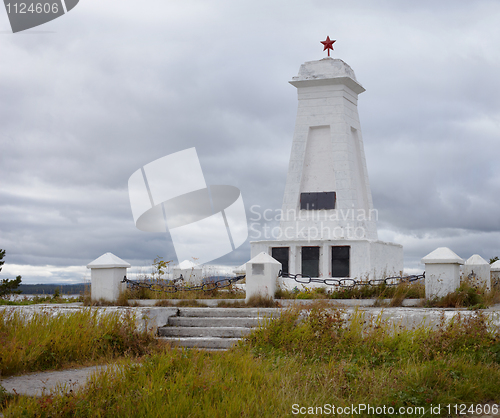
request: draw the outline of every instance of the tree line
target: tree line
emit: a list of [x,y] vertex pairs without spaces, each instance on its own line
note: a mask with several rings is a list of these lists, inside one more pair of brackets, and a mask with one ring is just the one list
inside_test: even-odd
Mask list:
[[[0,298],[12,294],[34,294],[38,295],[43,294],[53,294],[57,292],[62,295],[67,294],[83,294],[87,285],[83,283],[79,284],[21,284],[22,278],[19,274],[15,279],[0,279]],[[5,256],[5,250],[0,249],[0,273],[5,262],[3,260]]]

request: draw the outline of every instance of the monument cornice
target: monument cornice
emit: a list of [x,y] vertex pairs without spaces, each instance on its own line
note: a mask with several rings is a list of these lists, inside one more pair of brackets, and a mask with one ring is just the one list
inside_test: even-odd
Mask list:
[[336,77],[332,78],[322,78],[302,80],[293,80],[288,82],[297,88],[322,86],[335,85],[345,85],[350,89],[357,94],[363,93],[366,89],[353,79],[349,77]]

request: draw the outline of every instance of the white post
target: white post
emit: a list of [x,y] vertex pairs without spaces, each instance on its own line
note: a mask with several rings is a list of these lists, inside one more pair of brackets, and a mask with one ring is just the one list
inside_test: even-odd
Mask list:
[[233,273],[237,276],[241,276],[245,275],[246,277],[246,264],[244,264],[240,266],[234,269],[233,268]]
[[425,291],[426,299],[437,297],[442,297],[455,291],[460,285],[460,265],[464,264],[464,260],[447,247],[440,247],[423,258],[421,262],[425,264]]
[[91,298],[93,301],[97,301],[101,299],[112,302],[116,302],[118,299],[120,294],[126,290],[126,283],[122,283],[123,278],[127,275],[127,270],[131,265],[113,254],[108,252],[87,265],[87,268],[91,269]]
[[475,254],[468,259],[465,263],[463,272],[464,274],[464,278],[468,278],[473,286],[481,287],[485,287],[489,292],[491,289],[491,268],[490,264],[479,255]]
[[188,283],[193,284],[202,284],[202,267],[188,260],[186,260],[173,268],[173,278],[178,279],[182,275],[183,279]]
[[499,286],[500,282],[500,260],[497,261],[491,264],[491,285],[494,287]]
[[246,264],[246,302],[253,296],[261,296],[274,299],[274,295],[276,290],[277,284],[281,284],[281,280],[277,277],[282,266],[280,262],[279,262],[264,252],[262,252],[248,262]]

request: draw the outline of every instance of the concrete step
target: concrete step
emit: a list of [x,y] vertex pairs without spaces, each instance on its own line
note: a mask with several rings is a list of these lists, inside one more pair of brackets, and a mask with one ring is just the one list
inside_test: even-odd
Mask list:
[[176,346],[214,350],[222,350],[227,349],[233,345],[240,339],[251,333],[252,328],[259,326],[272,318],[277,318],[280,314],[280,310],[273,308],[186,308],[177,308],[176,316],[169,316],[167,325],[158,328],[158,335],[159,339],[167,341]]
[[228,349],[239,341],[239,338],[231,338],[189,337],[178,338],[172,337],[160,337],[161,340],[170,342],[172,345],[177,346],[189,348],[200,348],[204,349],[217,350]]
[[245,327],[190,327],[170,326],[165,327],[158,328],[158,335],[162,337],[171,337],[175,338],[186,337],[207,337],[230,338],[238,338],[247,335],[251,332],[251,328]]
[[264,320],[263,318],[253,317],[203,317],[170,317],[168,320],[168,325],[175,327],[245,327],[249,328],[259,326]]
[[258,317],[278,317],[280,314],[280,309],[274,308],[208,308],[179,308],[178,316],[183,317]]

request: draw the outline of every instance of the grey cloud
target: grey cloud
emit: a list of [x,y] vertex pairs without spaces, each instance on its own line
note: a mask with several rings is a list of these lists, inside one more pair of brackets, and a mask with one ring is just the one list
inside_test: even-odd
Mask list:
[[[195,145],[208,184],[231,185],[240,188],[247,210],[253,205],[276,210],[281,207],[297,106],[296,89],[288,84],[303,62],[323,58],[321,41],[327,35],[336,40],[334,55],[349,63],[366,89],[358,101],[369,175],[381,233],[404,244],[406,267],[417,268],[419,259],[438,246],[447,245],[464,258],[478,252],[484,257],[500,255],[499,212],[500,169],[495,157],[500,131],[499,73],[500,59],[498,52],[500,7],[495,1],[459,1],[403,3],[392,0],[374,3],[370,1],[234,2],[220,0],[212,2],[188,1],[181,3],[152,2],[149,7],[130,2],[82,3],[69,14],[42,27],[56,32],[27,35],[0,35],[2,62],[0,66],[0,179],[0,248],[8,249],[7,263],[41,266],[85,265],[108,250],[135,265],[147,265],[157,255],[175,259],[169,234],[141,233],[133,224],[127,190],[128,177],[140,167],[163,156]],[[216,262],[238,265],[249,260],[249,243]]]

